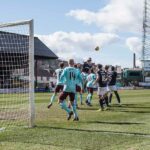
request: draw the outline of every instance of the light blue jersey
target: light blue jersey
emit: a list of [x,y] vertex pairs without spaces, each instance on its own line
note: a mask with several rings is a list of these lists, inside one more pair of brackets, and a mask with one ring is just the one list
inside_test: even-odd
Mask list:
[[[76,83],[78,86],[82,86],[81,80],[78,78],[76,81]],[[76,68],[77,71],[80,75],[82,78],[81,73],[80,69]]]
[[82,78],[81,75],[77,69],[73,67],[66,67],[63,71],[60,77],[60,79],[63,83],[64,80],[64,87],[63,91],[72,93],[76,93],[76,87],[77,81],[78,79],[81,83],[82,82]]
[[93,89],[93,84],[96,79],[96,75],[94,73],[90,73],[87,77],[87,87],[92,87]]
[[63,71],[63,69],[56,69],[56,71],[55,72],[57,77],[57,81],[56,85],[62,85],[63,83],[63,81],[60,81],[60,77]]

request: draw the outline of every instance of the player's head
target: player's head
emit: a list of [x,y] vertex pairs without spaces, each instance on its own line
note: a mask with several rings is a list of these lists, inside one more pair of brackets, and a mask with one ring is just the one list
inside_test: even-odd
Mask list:
[[77,64],[74,64],[74,67],[77,68]]
[[63,68],[64,67],[64,63],[62,62],[60,62],[59,65],[60,68]]
[[73,68],[74,64],[74,59],[69,59],[68,62],[69,66],[72,66]]
[[115,71],[115,67],[113,65],[111,68],[112,71]]
[[98,64],[97,67],[100,71],[103,67],[103,65],[102,64]]
[[92,62],[92,58],[88,58],[87,63],[91,63]]
[[82,68],[81,72],[85,72],[85,68]]
[[108,72],[109,67],[107,64],[105,67],[106,72],[107,70]]
[[81,64],[79,62],[77,65],[77,68],[81,69],[79,68],[81,68]]
[[89,72],[89,68],[87,67],[85,68],[84,68],[86,73],[88,73]]

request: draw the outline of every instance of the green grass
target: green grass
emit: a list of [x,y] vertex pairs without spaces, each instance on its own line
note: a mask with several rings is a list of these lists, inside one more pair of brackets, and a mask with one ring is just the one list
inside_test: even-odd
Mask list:
[[117,106],[115,97],[113,97],[113,104],[111,108],[107,111],[101,112],[97,112],[98,104],[97,95],[95,94],[92,102],[94,107],[81,106],[78,111],[80,119],[80,122],[66,121],[66,114],[59,106],[56,101],[50,110],[46,108],[49,101],[50,94],[46,93],[36,93],[36,123],[37,127],[31,129],[20,127],[11,127],[0,133],[0,150],[64,150],[62,149],[71,150],[83,149],[88,150],[150,150],[150,90],[132,90],[130,91],[119,91],[123,105],[122,104],[122,108]]

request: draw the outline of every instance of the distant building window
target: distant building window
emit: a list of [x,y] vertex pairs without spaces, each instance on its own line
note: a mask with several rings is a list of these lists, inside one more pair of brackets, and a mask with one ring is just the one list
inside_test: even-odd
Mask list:
[[130,71],[129,76],[140,76],[140,72],[131,72]]
[[42,82],[43,78],[41,75],[41,80]]
[[49,81],[49,77],[47,77],[47,81]]
[[148,71],[144,73],[145,76],[150,77],[150,71]]

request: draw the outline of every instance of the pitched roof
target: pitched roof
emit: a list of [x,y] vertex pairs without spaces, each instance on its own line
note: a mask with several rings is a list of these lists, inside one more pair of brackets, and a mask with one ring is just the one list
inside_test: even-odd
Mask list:
[[58,55],[57,57],[55,53],[53,53],[53,51],[48,48],[38,37],[35,37],[34,40],[35,53],[35,57],[42,58],[40,57],[46,58],[57,59],[58,57]]
[[[10,53],[20,53],[21,50],[21,53],[26,53],[28,48],[28,37],[27,35],[23,35],[14,33],[0,31],[0,52],[3,53],[1,52],[7,53],[5,52]],[[47,47],[38,37],[34,37],[34,50],[35,50],[34,52],[35,58],[44,59],[56,59],[58,58],[56,54],[52,52],[52,50]]]

